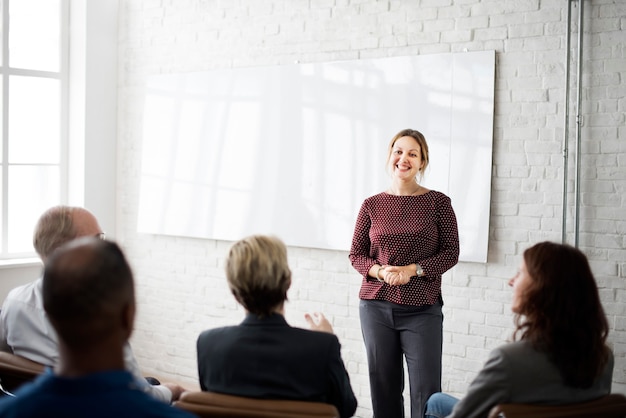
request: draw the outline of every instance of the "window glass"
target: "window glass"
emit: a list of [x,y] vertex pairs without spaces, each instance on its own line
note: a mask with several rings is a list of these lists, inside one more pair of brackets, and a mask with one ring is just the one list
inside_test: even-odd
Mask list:
[[46,209],[59,203],[60,199],[60,170],[59,166],[18,165],[9,167],[8,181],[8,217],[10,221],[8,225],[8,251],[12,253],[22,253],[33,252],[32,237],[34,226],[39,217]]
[[59,163],[60,157],[60,80],[34,77],[10,76],[9,81],[9,103],[8,136],[9,146],[8,155],[10,164],[21,163]]
[[34,224],[43,211],[51,206],[63,203],[67,190],[66,168],[67,142],[65,129],[67,112],[67,61],[69,0],[0,0],[0,57],[4,57],[0,63],[0,160],[0,259],[8,259],[34,256],[32,237]]
[[[4,120],[4,102],[2,99],[4,95],[3,87],[3,83],[0,82],[0,137],[2,137],[3,128]],[[0,164],[4,163],[5,158],[4,157],[4,146],[0,146]],[[1,23],[1,19],[0,17],[0,21]],[[0,56],[2,55],[1,53]]]
[[[4,195],[3,185],[4,185],[3,177],[3,173],[4,172],[0,171],[0,189],[1,195]],[[0,254],[3,254],[5,250],[4,240],[0,239]],[[0,237],[4,236],[4,222],[0,222]],[[0,205],[0,219],[4,219],[3,212],[3,207],[4,206]]]
[[9,65],[13,68],[35,69],[45,71],[59,71],[60,65],[60,0],[9,0],[9,18],[10,22],[9,35]]

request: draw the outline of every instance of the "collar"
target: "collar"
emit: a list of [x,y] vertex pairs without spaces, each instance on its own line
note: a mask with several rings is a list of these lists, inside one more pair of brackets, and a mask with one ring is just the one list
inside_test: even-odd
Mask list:
[[127,370],[108,370],[89,374],[75,378],[71,378],[59,376],[50,368],[46,368],[45,372],[37,378],[36,382],[38,381],[48,391],[65,394],[71,394],[76,395],[118,390],[121,388],[125,390],[130,389],[136,389],[140,390],[133,376]]
[[272,313],[271,315],[264,317],[259,317],[257,314],[247,313],[245,318],[241,325],[248,326],[256,326],[260,325],[267,326],[288,326],[288,325],[283,315],[276,313]]

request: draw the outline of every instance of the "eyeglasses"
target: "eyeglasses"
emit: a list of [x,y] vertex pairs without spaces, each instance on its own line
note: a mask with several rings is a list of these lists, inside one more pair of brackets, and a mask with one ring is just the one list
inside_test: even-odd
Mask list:
[[104,240],[106,239],[106,234],[103,232],[101,232],[95,235],[95,237],[99,239]]

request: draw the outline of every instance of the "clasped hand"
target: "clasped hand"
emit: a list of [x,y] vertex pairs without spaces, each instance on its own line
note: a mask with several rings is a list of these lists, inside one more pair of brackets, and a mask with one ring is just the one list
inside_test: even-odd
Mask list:
[[388,285],[395,286],[407,284],[409,282],[411,275],[407,271],[407,266],[397,266],[383,265],[383,270],[381,271],[381,275],[383,279]]

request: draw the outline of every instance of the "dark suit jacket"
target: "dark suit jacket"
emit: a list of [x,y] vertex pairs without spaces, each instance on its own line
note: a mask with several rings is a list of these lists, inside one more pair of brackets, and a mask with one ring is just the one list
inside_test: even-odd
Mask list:
[[200,385],[202,390],[249,397],[300,400],[330,403],[336,406],[342,417],[351,417],[356,409],[357,402],[351,387],[348,375],[340,355],[340,343],[334,334],[296,328],[289,326],[282,315],[277,314],[264,318],[259,318],[255,315],[248,314],[240,325],[208,330],[200,334],[197,343],[198,366]]

